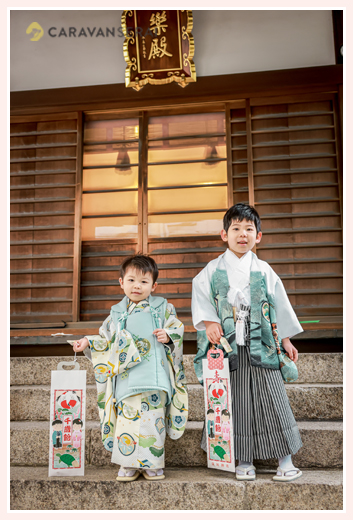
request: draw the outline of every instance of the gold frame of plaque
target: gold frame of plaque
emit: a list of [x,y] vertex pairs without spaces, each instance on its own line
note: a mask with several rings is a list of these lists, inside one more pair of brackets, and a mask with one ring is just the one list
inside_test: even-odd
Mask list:
[[194,51],[194,39],[191,33],[193,26],[193,20],[192,11],[188,10],[143,10],[137,11],[127,10],[122,13],[121,24],[125,39],[123,47],[124,58],[127,63],[125,74],[125,85],[138,91],[148,83],[156,85],[167,84],[174,81],[184,88],[188,83],[196,81],[196,69],[193,61]]

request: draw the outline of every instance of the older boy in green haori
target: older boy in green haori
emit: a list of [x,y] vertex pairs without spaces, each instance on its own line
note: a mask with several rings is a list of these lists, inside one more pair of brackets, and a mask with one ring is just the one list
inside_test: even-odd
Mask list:
[[[290,303],[282,282],[278,276],[267,263],[259,259],[251,250],[261,239],[261,221],[256,209],[246,204],[238,203],[229,209],[224,216],[221,239],[229,244],[226,252],[210,262],[193,280],[192,308],[194,326],[198,331],[198,351],[194,361],[195,371],[202,384],[202,360],[206,355],[210,344],[219,344],[222,335],[226,338],[232,350],[228,355],[232,393],[232,406],[235,459],[239,460],[235,476],[239,480],[254,480],[256,476],[252,459],[265,459],[278,458],[279,464],[274,480],[285,482],[301,477],[302,472],[293,466],[291,455],[296,453],[302,445],[300,434],[287,396],[281,375],[276,345],[280,345],[282,352],[286,351],[292,361],[296,362],[298,358],[297,350],[289,339],[303,330]],[[206,451],[206,428],[200,446]]]
[[157,286],[158,268],[153,258],[143,255],[135,255],[122,263],[119,281],[125,295],[120,303],[112,306],[110,314],[99,329],[99,335],[86,337],[76,342],[73,347],[76,352],[82,351],[93,362],[98,394],[98,403],[104,448],[112,452],[112,462],[120,465],[117,481],[127,481],[136,480],[141,472],[147,480],[159,480],[164,478],[164,447],[166,432],[173,440],[182,437],[187,420],[188,397],[183,362],[183,337],[184,325],[178,320],[174,307],[165,298],[151,296]]

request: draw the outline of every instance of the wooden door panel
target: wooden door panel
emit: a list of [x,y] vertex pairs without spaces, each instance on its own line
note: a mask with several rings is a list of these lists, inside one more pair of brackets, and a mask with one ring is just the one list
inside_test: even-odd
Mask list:
[[74,267],[79,260],[75,254],[75,248],[79,238],[79,233],[75,227],[76,202],[80,183],[80,150],[77,136],[79,132],[80,121],[77,113],[33,117],[33,121],[11,124],[10,154],[11,208],[11,249],[10,253],[11,269],[11,322],[42,322],[77,319],[74,291]]
[[[328,93],[326,101],[320,93],[316,101],[314,94],[311,101],[301,102],[299,95],[287,103],[280,102],[261,106],[251,103],[247,113],[248,149],[253,175],[253,200],[262,220],[263,237],[256,249],[258,257],[269,262],[282,279],[294,308],[299,315],[336,315],[342,312],[342,222],[340,198],[340,166],[337,154],[337,131],[333,96]],[[251,184],[249,179],[249,196],[251,199]]]

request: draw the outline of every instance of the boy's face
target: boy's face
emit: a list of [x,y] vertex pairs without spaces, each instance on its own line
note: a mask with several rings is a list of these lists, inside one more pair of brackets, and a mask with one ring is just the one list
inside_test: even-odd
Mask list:
[[153,278],[150,272],[143,274],[142,271],[137,270],[134,268],[128,268],[123,279],[119,278],[120,284],[126,296],[132,301],[136,303],[148,298],[148,297],[155,289],[157,285],[157,282],[153,283]]
[[259,243],[261,240],[262,234],[261,232],[257,233],[255,224],[252,222],[244,220],[240,222],[235,220],[233,220],[227,232],[223,229],[221,232],[221,237],[223,241],[228,242],[228,247],[234,254],[240,258],[246,253],[254,247],[255,243]]

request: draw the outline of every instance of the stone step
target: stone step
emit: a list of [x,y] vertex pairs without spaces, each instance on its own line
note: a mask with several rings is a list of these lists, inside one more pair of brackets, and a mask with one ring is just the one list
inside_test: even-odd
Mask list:
[[[299,378],[296,383],[342,383],[343,379],[343,357],[342,353],[326,353],[310,354],[304,353],[299,355],[298,365]],[[50,384],[51,378],[51,371],[56,369],[59,362],[74,359],[70,357],[21,357],[10,359],[10,378],[11,385],[43,385]],[[184,363],[188,384],[199,384],[193,368],[193,361],[194,355],[184,355]],[[87,370],[87,383],[91,385],[95,383],[92,363],[85,356],[79,355],[78,359],[81,369]]]
[[10,510],[246,510],[343,510],[343,474],[341,470],[306,470],[299,479],[285,484],[272,481],[275,470],[264,470],[258,473],[256,480],[251,482],[237,481],[233,473],[204,468],[166,468],[166,479],[159,481],[146,481],[142,475],[136,481],[124,483],[116,481],[117,469],[110,467],[105,468],[87,467],[85,476],[75,477],[48,477],[48,470],[44,467],[12,467],[10,485]]
[[[297,422],[304,446],[293,457],[293,461],[296,466],[302,468],[340,468],[343,464],[343,422],[314,422]],[[49,422],[40,421],[36,422],[11,422],[11,440],[10,465],[35,466],[48,465],[49,439]],[[171,440],[167,435],[166,440],[166,466],[178,467],[197,466],[207,466],[206,454],[200,447],[203,426],[203,422],[195,422],[189,421],[183,436],[177,440]],[[101,440],[99,422],[89,421],[86,424],[86,437],[85,450],[86,464],[97,466],[115,466],[110,462],[111,454],[104,449]],[[277,467],[277,459],[262,461],[255,461],[256,467],[268,466]]]
[[[292,383],[285,386],[293,412],[297,420],[341,420],[343,413],[343,386],[339,384],[302,384]],[[10,393],[10,421],[43,421],[48,420],[50,412],[50,385],[32,386],[12,386]],[[188,385],[189,395],[189,421],[204,421],[204,405],[203,386],[199,385]],[[87,385],[86,404],[86,420],[99,420],[98,411],[96,400],[97,394],[95,385]]]

